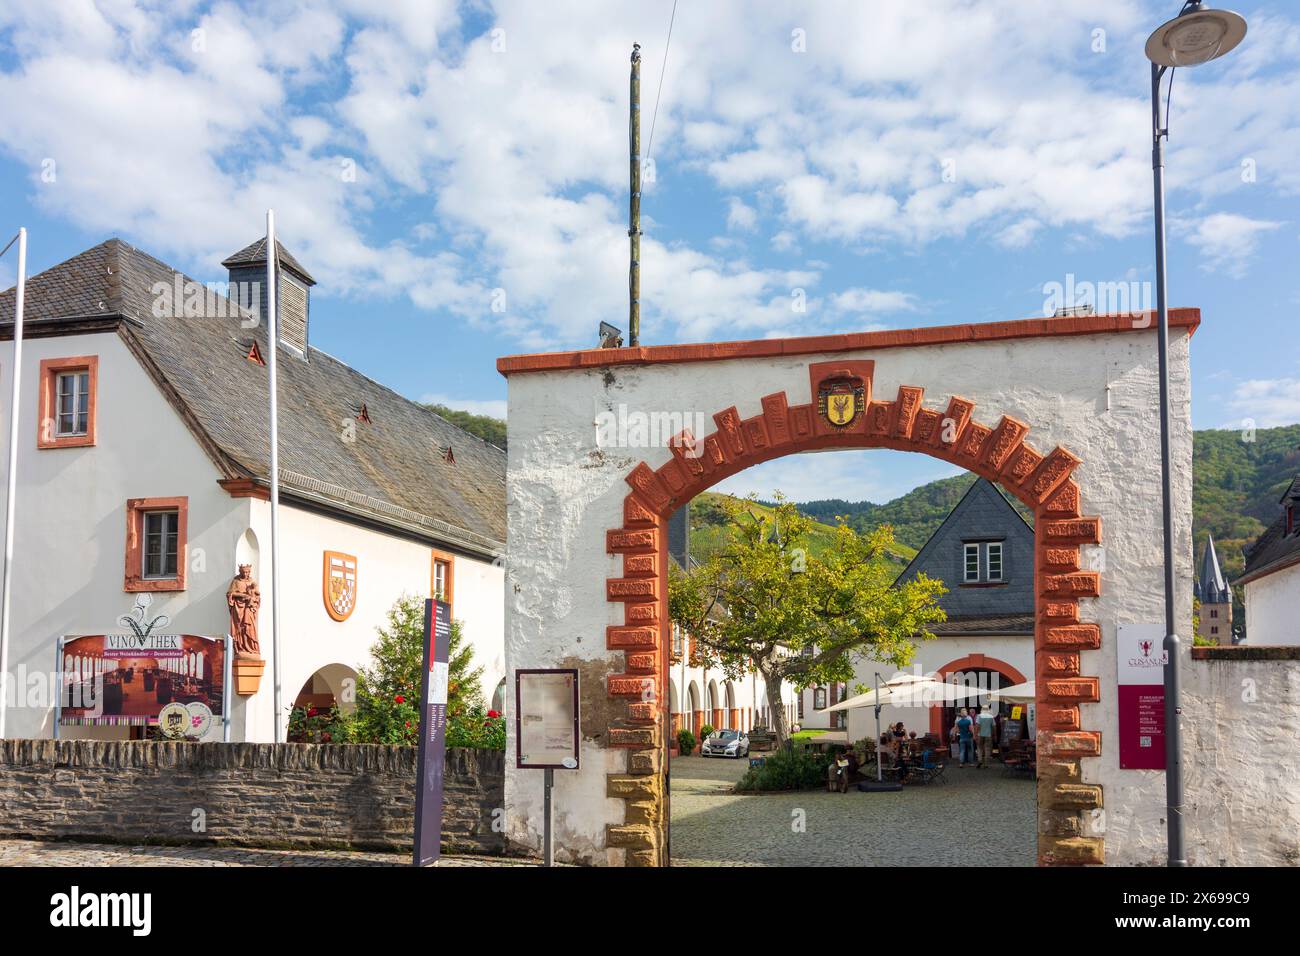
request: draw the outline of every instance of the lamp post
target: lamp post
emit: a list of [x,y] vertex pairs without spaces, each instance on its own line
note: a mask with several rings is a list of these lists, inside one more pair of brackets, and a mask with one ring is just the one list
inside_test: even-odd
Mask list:
[[1162,126],[1160,115],[1160,89],[1164,75],[1179,67],[1195,66],[1220,57],[1236,47],[1246,35],[1246,20],[1234,12],[1206,8],[1200,0],[1187,0],[1177,17],[1158,28],[1149,38],[1144,51],[1151,61],[1152,149],[1156,251],[1156,291],[1158,322],[1158,360],[1160,411],[1164,561],[1165,630],[1164,703],[1168,849],[1168,866],[1186,867],[1184,844],[1183,791],[1181,757],[1179,661],[1180,641],[1176,633],[1175,579],[1172,524],[1172,487],[1168,387],[1168,333],[1164,177],[1164,143],[1168,136],[1168,111]]

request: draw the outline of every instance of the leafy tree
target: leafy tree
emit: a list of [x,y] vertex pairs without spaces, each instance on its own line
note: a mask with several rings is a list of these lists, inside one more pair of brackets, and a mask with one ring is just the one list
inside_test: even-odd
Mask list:
[[478,415],[462,410],[453,409],[441,404],[431,404],[426,406],[436,414],[456,426],[504,450],[507,445],[507,428],[504,420],[485,415]]
[[[357,683],[357,705],[354,737],[359,742],[397,744],[415,744],[418,733],[424,646],[424,599],[403,594],[388,612],[387,627],[378,629],[379,640],[371,647],[372,664],[360,668]],[[448,703],[447,715],[449,724],[483,715],[483,701],[479,682],[483,669],[473,667],[473,647],[465,641],[460,621],[453,621],[450,636]]]
[[770,510],[754,511],[749,506],[754,499],[721,500],[728,514],[726,542],[688,572],[674,567],[670,570],[669,603],[671,620],[696,637],[698,653],[709,666],[719,666],[733,681],[753,667],[764,677],[775,736],[783,742],[788,735],[781,691],[787,680],[799,689],[815,683],[852,680],[854,657],[864,654],[882,662],[905,667],[915,652],[914,640],[930,638],[926,626],[947,619],[935,598],[946,591],[942,583],[924,576],[893,588],[894,570],[879,559],[893,543],[892,531],[887,525],[862,536],[844,523],[835,528],[833,541],[816,555],[809,553],[807,539],[813,522],[778,493]]

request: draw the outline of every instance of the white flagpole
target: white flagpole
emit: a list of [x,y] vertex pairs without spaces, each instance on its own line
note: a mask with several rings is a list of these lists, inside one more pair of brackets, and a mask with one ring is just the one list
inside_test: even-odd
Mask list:
[[277,376],[278,330],[276,303],[276,271],[278,260],[274,226],[274,210],[267,209],[267,284],[268,346],[267,355],[270,427],[269,433],[270,447],[269,477],[270,483],[272,630],[272,666],[274,721],[274,739],[276,743],[283,742],[282,715],[281,659],[279,633],[280,608],[279,603],[278,522],[279,497]]
[[0,587],[0,680],[0,740],[6,737],[9,677],[9,635],[16,494],[19,406],[21,390],[22,348],[24,314],[27,231],[24,226],[18,233],[18,266],[13,333],[14,341],[7,479],[3,578]]

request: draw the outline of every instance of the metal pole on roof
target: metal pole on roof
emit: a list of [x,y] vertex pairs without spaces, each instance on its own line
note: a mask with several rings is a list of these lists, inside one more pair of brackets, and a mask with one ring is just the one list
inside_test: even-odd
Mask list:
[[22,348],[24,315],[27,230],[21,227],[15,240],[18,244],[18,265],[13,333],[14,346],[11,401],[9,406],[10,420],[6,493],[6,512],[3,577],[0,586],[0,740],[6,737],[9,676],[9,648],[13,551],[16,493],[19,407],[21,390]]
[[269,462],[271,547],[272,639],[272,669],[274,724],[274,739],[276,743],[283,742],[282,723],[282,685],[281,650],[279,630],[280,614],[279,592],[278,531],[279,492],[277,374],[278,330],[276,299],[276,270],[278,258],[274,226],[274,211],[268,208],[266,246],[268,338],[267,358],[270,421],[269,426],[270,457]]

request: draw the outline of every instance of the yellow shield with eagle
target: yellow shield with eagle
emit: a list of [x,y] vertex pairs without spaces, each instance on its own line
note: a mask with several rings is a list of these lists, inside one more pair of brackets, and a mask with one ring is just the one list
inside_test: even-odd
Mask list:
[[357,586],[357,560],[355,556],[327,550],[324,554],[324,600],[327,612],[334,621],[344,621],[350,616],[356,604]]

